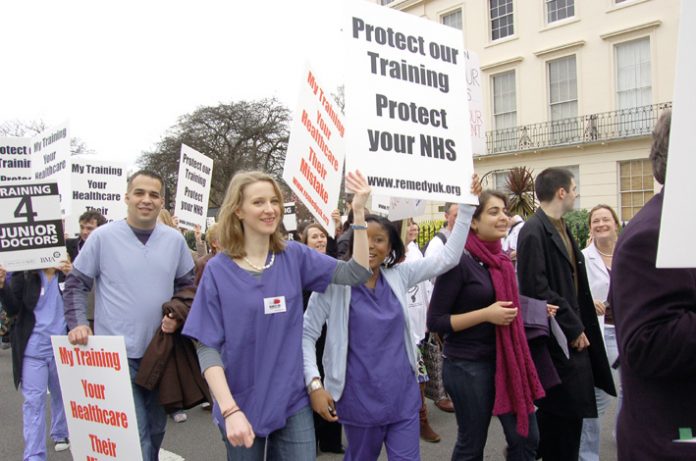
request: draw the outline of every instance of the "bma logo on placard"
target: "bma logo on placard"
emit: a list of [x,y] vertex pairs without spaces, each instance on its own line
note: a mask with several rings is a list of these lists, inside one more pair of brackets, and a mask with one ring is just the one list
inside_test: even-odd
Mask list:
[[58,258],[60,257],[60,252],[55,251],[52,256],[44,256],[40,257],[40,262],[43,263],[49,263],[58,262]]

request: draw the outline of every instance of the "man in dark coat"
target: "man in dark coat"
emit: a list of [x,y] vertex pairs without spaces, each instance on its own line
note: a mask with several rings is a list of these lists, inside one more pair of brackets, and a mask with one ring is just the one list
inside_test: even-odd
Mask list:
[[553,337],[548,338],[548,346],[553,363],[561,379],[561,384],[548,390],[547,396],[538,403],[537,419],[540,433],[539,454],[546,460],[572,461],[578,459],[583,417],[597,417],[594,387],[599,387],[612,395],[616,394],[586,274],[584,258],[562,218],[565,213],[572,210],[577,196],[575,182],[571,173],[564,169],[550,168],[541,172],[536,178],[535,187],[540,206],[520,231],[518,242],[518,273],[520,294],[558,306],[556,318],[567,339],[568,357]]
[[[664,193],[660,192],[652,198],[630,222],[620,236],[614,254],[611,288],[609,298],[614,314],[621,366],[620,367],[624,398],[618,421],[617,442],[619,460],[696,460],[696,444],[674,441],[696,436],[696,269],[659,269],[655,267]],[[664,185],[669,139],[671,115],[669,111],[660,118],[655,129],[651,155],[654,178]]]

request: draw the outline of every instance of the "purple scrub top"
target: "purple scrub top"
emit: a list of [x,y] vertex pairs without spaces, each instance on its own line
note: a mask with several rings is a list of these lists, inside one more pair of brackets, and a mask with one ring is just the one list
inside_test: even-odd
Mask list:
[[43,271],[39,269],[38,273],[41,279],[41,292],[34,310],[35,320],[35,325],[26,347],[24,354],[26,356],[38,358],[53,357],[53,350],[51,342],[51,335],[66,335],[67,328],[64,316],[64,309],[62,295],[59,289],[58,274],[56,272],[50,282]]
[[380,273],[374,290],[363,285],[352,287],[349,320],[349,339],[345,387],[340,400],[336,402],[340,422],[357,426],[381,426],[413,418],[420,408],[420,395],[416,375],[410,364],[404,340],[405,319],[402,305]]
[[[296,242],[289,241],[284,251],[276,254],[274,264],[257,277],[238,266],[228,255],[220,253],[211,259],[207,264],[184,328],[183,333],[220,352],[224,366],[228,385],[237,404],[245,414],[257,435],[263,437],[285,426],[287,419],[309,404],[304,381],[301,343],[303,328],[303,315],[302,290],[325,291],[335,271],[337,261]],[[285,312],[266,313],[264,298],[275,301],[285,299]],[[214,415],[221,428],[225,425],[218,408],[215,404]]]

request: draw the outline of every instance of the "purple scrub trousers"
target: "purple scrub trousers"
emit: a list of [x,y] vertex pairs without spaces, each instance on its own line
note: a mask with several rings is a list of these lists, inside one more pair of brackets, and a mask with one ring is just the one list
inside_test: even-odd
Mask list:
[[51,437],[53,441],[68,438],[68,430],[56,366],[53,356],[38,358],[25,356],[23,360],[21,391],[24,399],[23,408],[23,429],[25,445],[24,452],[24,461],[46,461],[46,423],[45,408],[47,387],[50,392],[51,420]]

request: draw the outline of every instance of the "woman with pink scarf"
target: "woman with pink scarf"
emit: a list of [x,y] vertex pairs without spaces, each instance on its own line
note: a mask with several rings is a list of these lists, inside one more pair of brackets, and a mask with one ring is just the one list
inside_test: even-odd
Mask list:
[[429,331],[444,334],[444,348],[443,379],[445,387],[454,404],[458,427],[458,436],[451,460],[482,460],[492,414],[498,416],[506,436],[508,460],[535,460],[539,437],[533,402],[545,395],[529,352],[521,315],[515,270],[509,258],[501,249],[501,239],[506,235],[509,219],[506,213],[506,197],[497,191],[484,191],[480,198],[480,204],[474,213],[464,253],[458,266],[437,278],[428,313],[427,324]]

